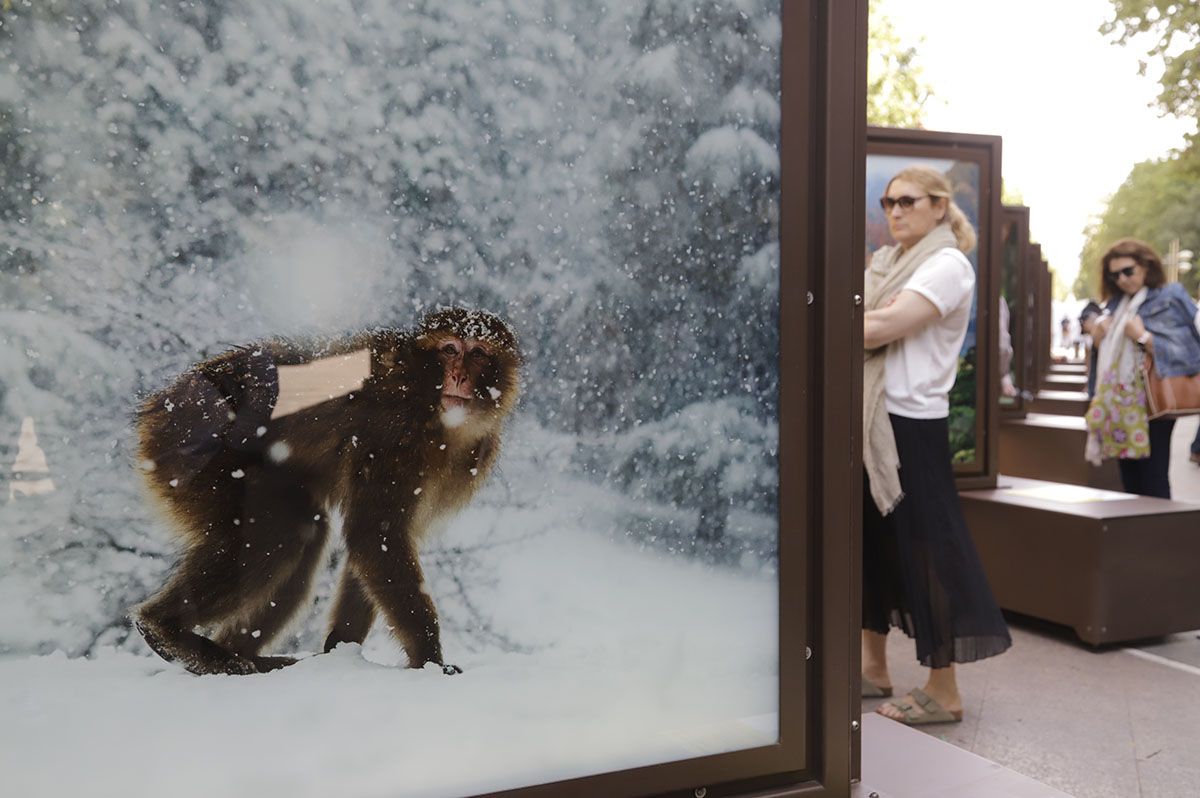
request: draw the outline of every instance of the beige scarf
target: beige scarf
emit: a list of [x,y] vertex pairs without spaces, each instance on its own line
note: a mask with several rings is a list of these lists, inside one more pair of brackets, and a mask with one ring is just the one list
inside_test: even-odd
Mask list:
[[[872,496],[882,515],[886,515],[893,511],[903,497],[899,473],[900,464],[893,431],[884,400],[885,364],[890,345],[864,351],[864,406],[863,410],[864,436],[863,463],[869,478]],[[865,275],[865,311],[883,308],[902,290],[919,266],[940,250],[947,248],[957,248],[957,241],[948,223],[941,223],[910,249],[904,251],[898,246],[883,247],[875,252]]]

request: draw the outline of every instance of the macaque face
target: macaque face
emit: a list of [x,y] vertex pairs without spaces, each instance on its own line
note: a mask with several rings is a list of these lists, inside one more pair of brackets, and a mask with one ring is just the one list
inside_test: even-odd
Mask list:
[[491,344],[480,339],[443,335],[436,341],[436,351],[443,368],[444,377],[441,388],[441,406],[444,411],[460,408],[468,411],[475,400],[485,399],[490,386],[486,384],[488,377],[494,373],[493,363],[494,355]]

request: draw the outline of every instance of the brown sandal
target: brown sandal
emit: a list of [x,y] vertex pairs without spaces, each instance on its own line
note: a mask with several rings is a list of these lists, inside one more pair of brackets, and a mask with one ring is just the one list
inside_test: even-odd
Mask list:
[[938,702],[918,688],[910,690],[908,697],[895,698],[880,706],[893,706],[903,714],[903,718],[890,718],[909,726],[913,726],[942,723],[961,722],[963,715],[962,710],[950,711],[941,706]]

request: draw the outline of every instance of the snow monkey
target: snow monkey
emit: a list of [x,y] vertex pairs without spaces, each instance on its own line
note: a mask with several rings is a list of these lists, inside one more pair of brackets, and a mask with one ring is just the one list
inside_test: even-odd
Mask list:
[[506,323],[493,314],[453,307],[428,314],[414,330],[377,330],[321,346],[277,339],[234,349],[197,364],[141,405],[137,422],[141,470],[186,547],[165,585],[131,613],[135,624],[153,651],[197,674],[265,672],[294,663],[293,658],[259,655],[305,600],[326,541],[330,510],[340,511],[347,554],[335,601],[325,652],[341,642],[363,642],[378,611],[405,650],[411,668],[437,662],[447,674],[461,671],[443,660],[436,609],[424,585],[417,548],[431,527],[465,505],[491,469],[500,448],[502,424],[517,402],[520,358],[516,337]]

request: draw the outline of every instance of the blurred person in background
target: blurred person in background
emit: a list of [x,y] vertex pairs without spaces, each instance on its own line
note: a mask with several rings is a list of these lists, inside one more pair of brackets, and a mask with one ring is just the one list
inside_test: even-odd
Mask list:
[[1089,300],[1080,313],[1079,320],[1081,335],[1085,350],[1088,368],[1087,379],[1087,392],[1089,399],[1094,396],[1098,347],[1092,334],[1095,322],[1103,312],[1103,308],[1093,300]]
[[1012,363],[1014,352],[1010,334],[1011,314],[1007,301],[1002,296],[999,305],[999,368],[1001,376],[1001,396],[1014,399],[1018,394],[1018,389],[1015,384],[1012,372]]

